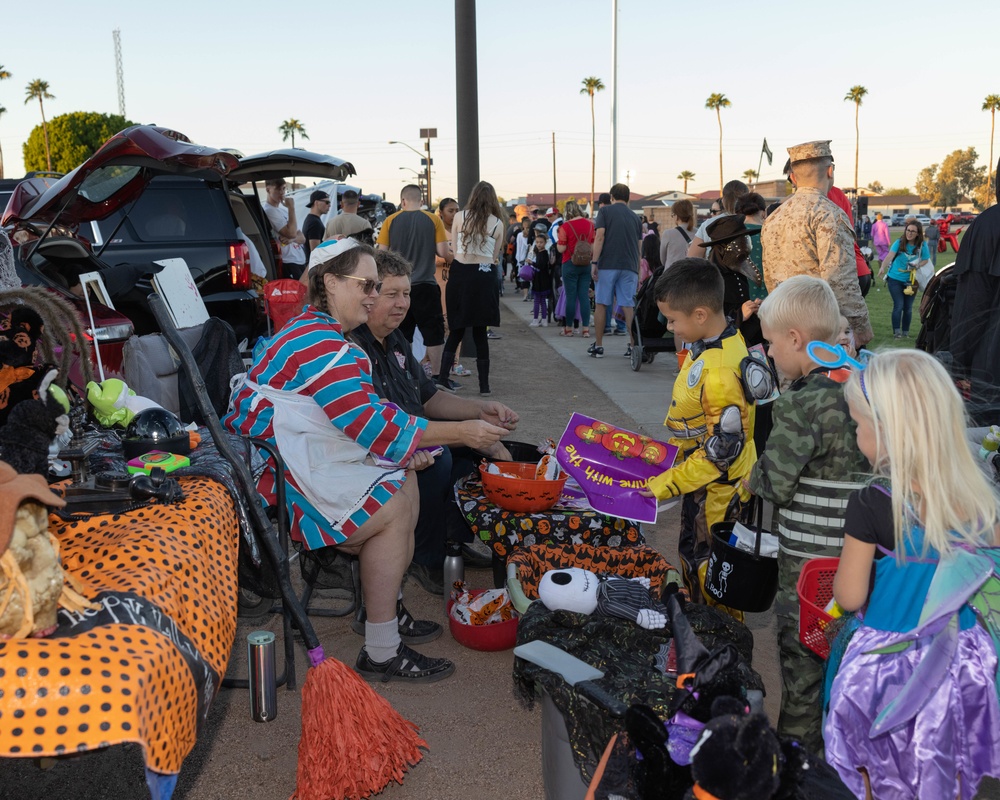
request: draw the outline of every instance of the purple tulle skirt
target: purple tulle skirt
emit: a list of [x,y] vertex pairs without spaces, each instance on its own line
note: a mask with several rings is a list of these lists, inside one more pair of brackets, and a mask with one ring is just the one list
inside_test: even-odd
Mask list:
[[560,286],[558,293],[555,309],[553,316],[556,319],[566,318],[565,327],[571,327],[574,320],[579,322],[581,319],[579,300],[575,301],[575,316],[567,318],[566,309],[566,297],[564,287]]
[[909,723],[873,739],[868,734],[878,713],[892,700],[909,678],[930,640],[925,639],[901,653],[885,655],[865,654],[880,647],[896,636],[867,627],[860,628],[852,639],[832,685],[830,705],[824,731],[826,758],[857,797],[864,797],[864,782],[857,768],[868,770],[874,798],[973,798],[982,776],[1000,776],[1000,708],[996,685],[997,658],[990,636],[978,625],[959,634],[958,650],[946,678]]

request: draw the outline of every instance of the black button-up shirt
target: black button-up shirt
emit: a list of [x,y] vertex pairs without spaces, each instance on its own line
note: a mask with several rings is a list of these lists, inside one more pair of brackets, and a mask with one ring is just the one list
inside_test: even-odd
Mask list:
[[414,356],[410,344],[398,329],[393,331],[386,337],[384,347],[364,324],[351,332],[351,338],[365,350],[372,364],[372,382],[376,392],[381,398],[391,401],[408,413],[425,417],[424,405],[438,390]]

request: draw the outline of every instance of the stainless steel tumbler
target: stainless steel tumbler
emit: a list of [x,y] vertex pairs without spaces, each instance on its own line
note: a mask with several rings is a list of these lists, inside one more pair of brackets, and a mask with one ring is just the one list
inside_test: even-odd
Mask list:
[[255,722],[270,722],[277,717],[277,701],[275,659],[275,634],[268,631],[255,631],[247,636],[251,716]]

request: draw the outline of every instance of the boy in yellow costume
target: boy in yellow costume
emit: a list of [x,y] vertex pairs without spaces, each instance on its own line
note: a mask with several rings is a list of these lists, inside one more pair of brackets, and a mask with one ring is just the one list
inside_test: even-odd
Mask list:
[[[740,502],[750,498],[742,484],[757,458],[753,440],[754,407],[745,394],[740,367],[749,354],[741,334],[728,322],[723,312],[724,282],[718,268],[705,259],[689,258],[678,261],[656,281],[655,299],[677,341],[690,342],[689,353],[675,381],[670,408],[664,423],[670,432],[670,443],[680,448],[679,464],[648,481],[648,488],[659,500],[683,495],[679,552],[684,580],[693,602],[716,604],[703,590],[711,543],[710,526],[736,517]],[[743,613],[720,606],[740,620]]]

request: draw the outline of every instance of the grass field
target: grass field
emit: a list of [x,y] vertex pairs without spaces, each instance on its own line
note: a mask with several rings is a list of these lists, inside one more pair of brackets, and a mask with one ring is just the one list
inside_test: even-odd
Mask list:
[[[873,349],[879,347],[913,347],[920,328],[918,310],[922,293],[918,293],[914,300],[912,320],[909,339],[894,340],[891,322],[892,300],[884,282],[877,279],[878,261],[872,261],[872,268],[876,276],[874,283],[866,299],[869,311],[869,315],[875,337],[868,347]],[[941,268],[953,262],[956,254],[950,249],[945,253],[938,253],[937,268]],[[897,240],[903,233],[902,227],[892,230],[892,240]],[[959,236],[960,244],[964,234],[965,226]]]

